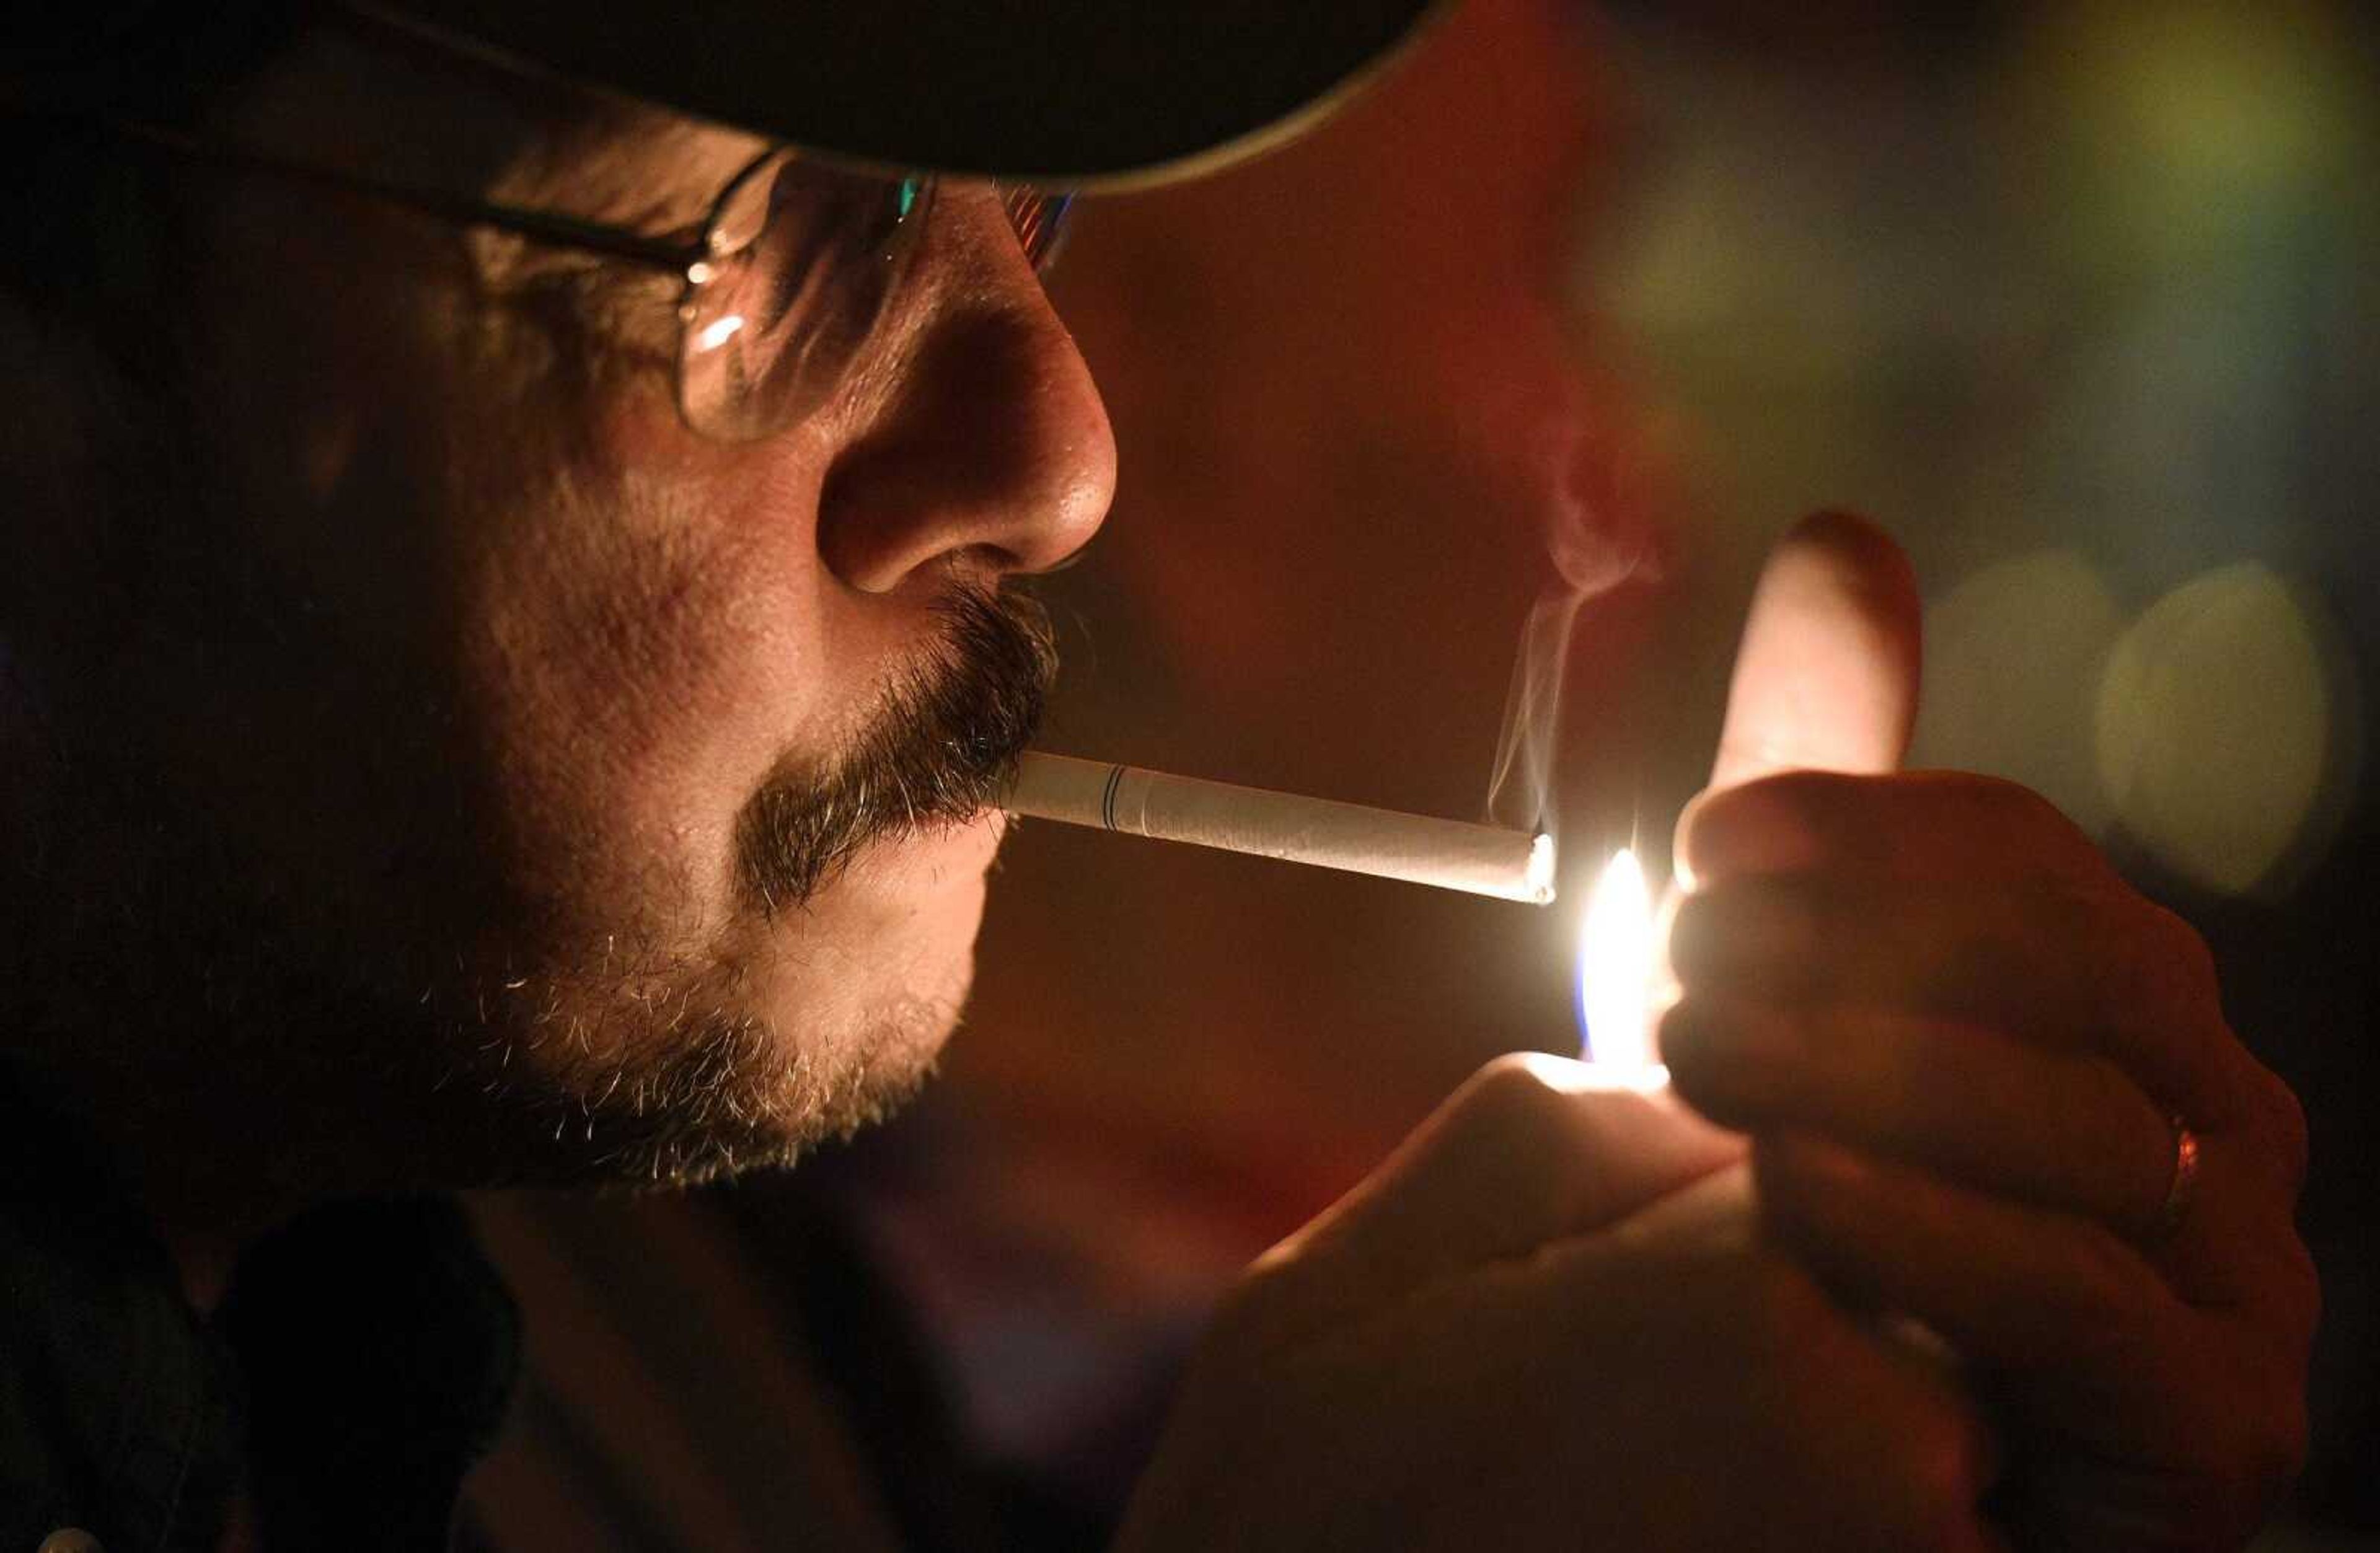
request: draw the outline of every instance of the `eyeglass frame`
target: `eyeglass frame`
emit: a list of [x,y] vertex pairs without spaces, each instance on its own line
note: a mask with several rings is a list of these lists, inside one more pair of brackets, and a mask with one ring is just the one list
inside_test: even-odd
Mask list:
[[[742,440],[702,428],[688,405],[686,334],[694,327],[691,302],[716,256],[711,240],[735,196],[759,169],[799,149],[779,144],[765,147],[726,180],[700,220],[672,234],[652,234],[563,212],[494,202],[288,158],[141,120],[57,113],[0,103],[0,114],[128,140],[179,157],[236,171],[277,176],[346,195],[369,199],[467,227],[484,228],[677,278],[685,287],[678,306],[679,348],[672,355],[673,399],[682,423],[697,435],[718,441]],[[1049,192],[994,181],[1037,277],[1046,276],[1057,259],[1075,197],[1071,192]],[[941,178],[934,174],[874,174],[891,188],[915,183],[917,203],[929,210]],[[1017,226],[1014,199],[1020,193],[1035,197],[1046,242],[1035,252],[1028,234]]]

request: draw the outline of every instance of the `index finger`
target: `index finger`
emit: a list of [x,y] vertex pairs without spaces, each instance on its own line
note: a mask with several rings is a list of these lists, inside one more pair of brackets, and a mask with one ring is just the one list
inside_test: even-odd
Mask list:
[[1888,883],[1814,875],[1739,879],[1708,886],[1682,904],[1670,940],[1670,964],[1686,998],[1723,994],[1788,1004],[1862,1007],[1969,1021],[2050,1048],[2100,1052],[2111,1058],[2163,1106],[2182,1110],[2194,1127],[2228,1125],[2249,1102],[2260,1071],[2224,1023],[2214,965],[2204,940],[2178,916],[2130,892],[2087,892],[2052,883],[1999,884],[1982,889],[1959,880]]
[[2113,880],[2113,870],[2085,833],[2045,798],[2010,781],[1961,771],[1916,771],[1876,777],[1802,770],[1766,777],[1700,799],[1680,819],[1677,846],[1683,866],[1699,884],[1739,876],[1791,873],[1816,869],[1913,882],[2044,878],[2096,883]]

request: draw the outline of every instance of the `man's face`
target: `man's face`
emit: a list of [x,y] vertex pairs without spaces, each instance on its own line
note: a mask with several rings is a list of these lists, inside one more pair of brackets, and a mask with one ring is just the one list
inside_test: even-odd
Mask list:
[[[159,842],[143,909],[190,921],[143,928],[138,953],[188,979],[192,1011],[230,1001],[282,1025],[317,1009],[348,1028],[275,1030],[289,1047],[351,1040],[391,1110],[465,1091],[504,1122],[500,1167],[545,1175],[599,1168],[673,1178],[768,1157],[867,1119],[920,1080],[958,1014],[1000,819],[980,807],[1037,716],[1048,650],[1002,581],[1062,561],[1089,539],[1109,502],[1114,456],[1101,404],[987,187],[946,186],[905,288],[831,401],[783,435],[731,445],[689,433],[672,403],[672,281],[268,180],[191,174],[194,276],[171,491],[110,490],[121,633],[106,692],[115,791],[152,811]],[[262,83],[229,133],[405,180],[464,191],[663,232],[695,221],[759,143],[658,115],[533,123],[480,76],[330,41],[303,47]]]

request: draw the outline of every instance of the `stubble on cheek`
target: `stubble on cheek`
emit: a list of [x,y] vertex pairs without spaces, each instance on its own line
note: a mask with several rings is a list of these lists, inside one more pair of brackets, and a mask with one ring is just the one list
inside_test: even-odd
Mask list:
[[[425,892],[464,905],[422,965],[450,1086],[480,1094],[516,1176],[682,1181],[781,1159],[880,1116],[924,1082],[965,997],[993,829],[976,817],[996,800],[1038,719],[1054,664],[1046,625],[1029,602],[957,579],[917,628],[914,650],[857,686],[830,685],[813,561],[769,515],[717,506],[718,484],[591,462],[565,438],[536,456],[489,447],[454,467],[443,518],[456,558],[456,609],[467,627],[455,671],[453,761],[471,788],[462,827],[481,855],[449,855],[456,888]],[[829,716],[854,733],[817,748]],[[523,466],[565,472],[522,484]]]
[[[926,1081],[958,1016],[972,977],[973,948],[1000,821],[984,814],[1037,718],[1050,658],[1043,638],[1029,632],[982,652],[982,613],[998,605],[953,605],[964,621],[935,638],[860,738],[827,762],[783,763],[740,806],[707,801],[736,819],[692,824],[658,800],[606,821],[597,783],[566,806],[589,828],[579,848],[553,844],[550,932],[526,969],[484,977],[464,1023],[480,1028],[462,1067],[526,1146],[516,1173],[535,1178],[685,1182],[774,1162],[887,1115]],[[598,770],[626,771],[616,751],[597,753]],[[682,773],[663,795],[684,804],[692,789]]]
[[929,1078],[970,988],[986,845],[980,837],[929,838],[869,853],[790,919],[744,921],[709,963],[650,963],[577,985],[526,979],[503,989],[504,1022],[519,1032],[480,1046],[471,1071],[515,1147],[505,1169],[514,1178],[546,1181],[604,1179],[680,1185],[750,1168],[787,1164],[810,1147],[880,1121],[906,1102]]
[[[978,903],[904,920],[872,882],[875,844],[978,792],[1000,748],[964,730],[978,785],[956,783],[912,745],[898,801],[864,807],[865,825],[831,824],[832,858],[764,910],[744,893],[753,868],[739,822],[788,732],[755,713],[785,682],[783,611],[799,602],[801,558],[758,553],[754,529],[689,507],[695,490],[630,489],[581,462],[571,434],[458,390],[453,400],[383,409],[296,491],[229,492],[192,532],[188,621],[163,616],[153,636],[161,686],[194,685],[188,698],[159,690],[159,746],[199,749],[187,801],[148,807],[188,819],[180,869],[150,892],[177,904],[154,914],[176,940],[154,953],[161,1012],[200,1001],[273,1047],[322,1050],[323,1112],[485,1132],[499,1173],[544,1179],[685,1180],[778,1158],[880,1116],[923,1081],[965,996]],[[437,490],[372,480],[382,469],[442,470]],[[235,552],[246,591],[217,587]],[[458,432],[456,403],[489,411]],[[226,640],[225,615],[260,624]]]

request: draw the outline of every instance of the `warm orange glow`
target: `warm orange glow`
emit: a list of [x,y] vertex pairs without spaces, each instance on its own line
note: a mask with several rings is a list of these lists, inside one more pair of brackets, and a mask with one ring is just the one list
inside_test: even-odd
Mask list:
[[1622,849],[1614,855],[1593,891],[1582,924],[1579,952],[1579,993],[1586,1057],[1607,1076],[1650,1087],[1666,1080],[1666,1071],[1652,1060],[1651,1009],[1657,959],[1652,905],[1645,875],[1632,850]]

